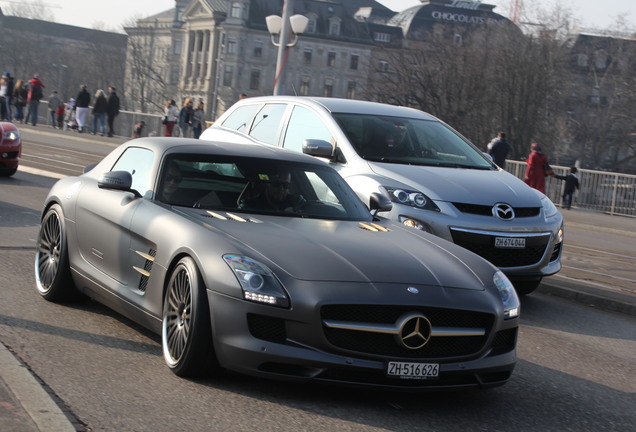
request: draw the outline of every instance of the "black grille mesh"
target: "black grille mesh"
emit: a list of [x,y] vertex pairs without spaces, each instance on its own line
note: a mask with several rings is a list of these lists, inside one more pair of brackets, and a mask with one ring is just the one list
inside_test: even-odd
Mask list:
[[407,349],[399,344],[393,335],[378,333],[339,329],[324,327],[325,336],[332,345],[345,350],[368,354],[401,358],[434,358],[438,359],[473,355],[483,348],[495,318],[490,314],[468,311],[437,308],[394,306],[356,305],[329,305],[321,308],[321,316],[323,320],[331,320],[355,322],[386,324],[393,324],[405,313],[419,312],[426,316],[434,327],[458,327],[483,328],[487,332],[484,336],[440,337],[432,337],[424,347],[414,350]]

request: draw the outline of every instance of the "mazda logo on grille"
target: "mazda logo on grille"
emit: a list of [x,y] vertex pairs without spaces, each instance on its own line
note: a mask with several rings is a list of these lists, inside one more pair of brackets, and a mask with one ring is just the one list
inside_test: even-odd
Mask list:
[[492,210],[493,216],[494,216],[502,220],[512,220],[515,216],[513,208],[508,204],[502,203],[498,203],[493,206]]
[[397,323],[399,331],[397,338],[400,345],[408,349],[415,350],[420,348],[427,344],[431,336],[432,326],[428,319],[423,315],[416,313],[401,316]]

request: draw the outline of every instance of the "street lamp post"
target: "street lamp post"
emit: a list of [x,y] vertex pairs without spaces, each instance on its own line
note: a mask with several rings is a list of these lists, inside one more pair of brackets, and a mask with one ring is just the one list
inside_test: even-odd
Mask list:
[[[283,7],[283,16],[271,15],[266,17],[266,22],[268,30],[271,35],[273,45],[278,47],[278,51],[273,94],[278,95],[284,92],[284,86],[286,66],[286,58],[288,49],[296,44],[298,40],[298,35],[304,32],[309,20],[304,15],[297,15],[289,16],[293,8],[294,0],[285,0]],[[290,41],[290,34],[293,34],[293,40]],[[280,35],[277,43],[275,36]]]
[[58,92],[60,95],[60,97],[64,98],[63,92],[62,89],[63,78],[64,70],[68,68],[68,66],[64,64],[53,64],[51,65],[55,68],[59,68],[58,71]]

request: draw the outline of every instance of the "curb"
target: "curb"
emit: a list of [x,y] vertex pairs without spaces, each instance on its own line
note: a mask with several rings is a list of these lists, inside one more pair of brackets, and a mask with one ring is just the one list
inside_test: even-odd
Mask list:
[[581,284],[575,284],[567,281],[551,279],[545,279],[538,288],[537,292],[558,297],[574,300],[585,305],[609,311],[623,313],[629,315],[636,316],[636,297],[625,294],[599,289]]
[[61,432],[76,432],[77,430],[71,422],[49,395],[27,367],[20,363],[4,344],[0,343],[0,379],[6,384],[15,402],[22,407],[40,431]]

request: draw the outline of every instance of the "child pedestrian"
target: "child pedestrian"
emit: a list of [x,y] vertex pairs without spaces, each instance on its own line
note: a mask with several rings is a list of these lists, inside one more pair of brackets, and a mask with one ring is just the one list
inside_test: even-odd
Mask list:
[[65,112],[65,105],[64,103],[60,103],[57,107],[55,111],[56,120],[58,129],[63,129],[64,124]]
[[577,171],[577,167],[571,167],[569,174],[565,175],[559,175],[555,174],[554,177],[561,180],[565,180],[565,186],[563,191],[562,200],[562,205],[564,208],[569,210],[571,206],[573,195],[576,189],[579,189],[579,181],[576,175]]

